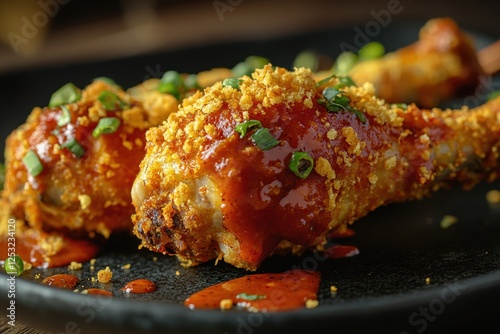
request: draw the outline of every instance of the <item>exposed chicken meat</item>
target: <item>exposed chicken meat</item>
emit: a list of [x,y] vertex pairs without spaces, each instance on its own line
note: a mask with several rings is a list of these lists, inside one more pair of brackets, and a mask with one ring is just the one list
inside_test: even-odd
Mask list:
[[[421,198],[454,182],[460,182],[467,188],[483,180],[497,179],[500,142],[500,98],[472,110],[425,110],[413,105],[404,108],[389,104],[374,96],[372,84],[345,87],[335,97],[331,88],[340,83],[337,78],[318,84],[309,70],[301,68],[291,72],[268,65],[263,69],[254,71],[252,78],[243,76],[238,87],[223,86],[220,82],[184,100],[178,112],[170,115],[164,124],[147,131],[147,151],[132,190],[132,200],[137,212],[133,217],[134,231],[147,249],[166,254],[174,254],[189,265],[194,265],[213,259],[221,259],[238,267],[254,270],[268,256],[279,248],[321,248],[330,231],[344,227],[382,205]],[[256,138],[256,128],[250,128],[245,135],[240,134],[241,124],[250,120],[259,122],[271,135],[267,143],[277,140],[277,146],[262,149]],[[313,160],[313,169],[307,177],[302,173],[312,164],[307,158],[299,159],[298,167],[290,168],[294,152],[302,152]],[[343,108],[333,105],[346,103]]]

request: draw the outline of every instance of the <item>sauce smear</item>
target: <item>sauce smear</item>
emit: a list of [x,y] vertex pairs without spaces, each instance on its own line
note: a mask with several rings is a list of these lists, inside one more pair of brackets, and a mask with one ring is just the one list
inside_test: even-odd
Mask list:
[[153,292],[157,290],[157,287],[155,283],[147,279],[136,279],[126,284],[122,289],[124,292],[129,293],[140,294],[149,293]]
[[320,281],[320,274],[316,272],[301,270],[292,270],[281,273],[271,273],[247,275],[236,279],[214,285],[193,294],[185,300],[184,305],[192,309],[217,309],[221,308],[221,301],[231,300],[233,304],[251,311],[283,311],[305,307],[307,300],[316,300]]
[[350,257],[354,256],[359,254],[359,250],[357,247],[348,245],[333,245],[328,248],[324,251],[324,255],[329,259],[336,259]]
[[42,283],[43,284],[56,287],[70,290],[74,290],[78,284],[80,280],[76,276],[68,274],[57,274],[48,277],[43,280]]
[[72,261],[79,262],[86,262],[95,257],[101,248],[96,243],[85,239],[72,239],[61,235],[62,243],[62,247],[57,253],[50,255],[41,246],[42,242],[49,242],[51,234],[35,230],[28,230],[23,233],[22,237],[16,238],[15,247],[7,242],[6,238],[0,241],[0,255],[2,259],[7,258],[7,252],[8,248],[15,248],[17,254],[25,261],[30,263],[36,267],[50,268],[68,266]]
[[109,291],[97,288],[91,288],[84,290],[86,293],[87,294],[92,295],[109,296],[113,296],[113,294]]
[[355,232],[353,229],[347,228],[341,231],[335,230],[337,231],[332,231],[329,236],[332,239],[338,239],[347,238],[355,236]]

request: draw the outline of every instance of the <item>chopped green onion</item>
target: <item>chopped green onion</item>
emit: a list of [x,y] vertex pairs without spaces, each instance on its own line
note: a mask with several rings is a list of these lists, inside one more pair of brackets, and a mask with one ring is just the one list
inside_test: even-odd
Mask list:
[[67,125],[71,120],[71,114],[69,110],[65,105],[61,106],[61,114],[58,119],[57,124],[58,127],[61,127]]
[[95,129],[93,130],[92,135],[95,138],[99,137],[102,134],[108,134],[116,132],[118,128],[120,125],[120,121],[118,118],[112,117],[109,117],[105,118],[101,118],[98,123]]
[[23,162],[27,169],[30,174],[34,177],[38,176],[43,170],[44,169],[42,164],[39,158],[35,152],[31,150],[29,150],[26,154],[23,159]]
[[247,63],[255,69],[260,68],[262,68],[270,62],[268,58],[257,56],[248,56],[245,60],[246,64]]
[[317,82],[316,85],[317,87],[321,87],[323,85],[327,83],[333,78],[337,77],[338,76],[334,74],[332,75],[331,75]]
[[339,79],[339,83],[334,86],[334,88],[338,89],[349,86],[356,86],[356,83],[348,76],[339,76],[338,79]]
[[358,56],[355,54],[351,52],[346,51],[346,52],[341,53],[337,58],[334,64],[333,69],[334,73],[338,75],[348,75],[350,71],[356,64],[358,60]]
[[188,74],[184,79],[184,84],[187,90],[194,89],[200,89],[201,87],[199,86],[198,79],[196,74]]
[[500,91],[494,91],[490,93],[487,100],[490,101],[500,96]]
[[118,95],[109,91],[103,91],[99,94],[98,99],[103,105],[106,110],[110,111],[114,110],[118,108],[125,109],[129,107],[127,103],[120,99]]
[[0,163],[0,190],[2,190],[4,189],[5,177],[5,167],[3,163]]
[[279,141],[277,140],[272,136],[267,128],[261,128],[256,131],[256,132],[252,134],[251,138],[253,141],[260,149],[264,150],[268,150],[278,145]]
[[248,132],[253,129],[258,129],[262,128],[261,122],[257,120],[249,120],[236,125],[235,130],[237,132],[240,134],[240,138],[243,138],[247,133]]
[[262,68],[269,63],[268,59],[264,57],[254,56],[248,56],[245,61],[237,64],[232,68],[233,78],[239,78],[246,75],[250,76],[254,70],[258,68]]
[[121,88],[114,80],[108,77],[102,76],[98,77],[97,77],[92,80],[93,82],[96,81],[102,81],[106,83],[111,86],[114,86],[118,88]]
[[314,161],[312,157],[306,152],[293,152],[289,165],[290,169],[294,174],[303,179],[307,178],[314,166]]
[[228,86],[238,90],[239,88],[239,80],[235,78],[227,78],[223,80],[222,85],[224,87]]
[[63,144],[61,147],[66,148],[68,148],[77,158],[81,158],[84,155],[85,151],[84,149],[78,142],[74,137]]
[[342,92],[335,88],[328,87],[323,90],[323,95],[324,99],[317,100],[319,101],[317,102],[326,106],[328,112],[332,112],[349,111],[355,114],[363,124],[367,121],[363,113],[349,106],[350,101],[348,97],[341,95]]
[[359,59],[362,61],[371,60],[377,59],[381,57],[385,54],[385,50],[384,46],[380,43],[375,41],[372,41],[363,46],[358,52]]
[[245,62],[240,62],[232,68],[233,77],[235,78],[239,78],[246,75],[249,76],[250,76],[254,69],[253,68],[251,65]]
[[240,294],[236,295],[236,298],[241,299],[242,299],[250,301],[261,299],[265,299],[268,297],[264,295],[249,294],[245,293],[238,293]]
[[294,60],[293,65],[293,67],[297,67],[298,68],[303,67],[311,69],[311,71],[316,72],[318,69],[318,58],[316,54],[314,52],[306,50],[298,54]]
[[170,94],[180,100],[180,94],[184,87],[184,83],[181,75],[176,71],[167,71],[162,77],[160,81],[159,85],[157,89],[162,93]]
[[65,104],[67,104],[79,101],[81,98],[81,93],[80,89],[76,87],[73,83],[67,83],[52,94],[51,98],[49,102],[49,107],[56,107]]
[[402,109],[407,109],[408,107],[409,106],[405,103],[395,103],[391,105]]
[[4,264],[4,268],[6,273],[11,276],[17,276],[21,275],[24,270],[24,263],[21,257],[17,255],[12,255],[5,260]]

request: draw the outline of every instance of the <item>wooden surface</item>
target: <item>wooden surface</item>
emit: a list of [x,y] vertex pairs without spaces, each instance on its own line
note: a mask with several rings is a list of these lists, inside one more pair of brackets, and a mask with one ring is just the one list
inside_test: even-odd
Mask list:
[[[18,8],[14,11],[10,5],[14,1],[0,0],[0,74],[34,67],[92,61],[162,50],[170,50],[183,47],[220,41],[236,40],[240,38],[258,38],[283,35],[323,28],[357,26],[374,19],[373,13],[387,8],[388,1],[332,1],[320,0],[298,1],[261,1],[244,0],[238,5],[220,15],[215,8],[213,1],[144,1],[140,6],[130,1],[110,1],[111,5],[101,8],[98,1],[87,1],[87,7],[82,5],[82,1],[74,0],[59,8],[58,14],[51,18],[51,23],[41,27],[37,35],[22,52],[15,53],[7,36],[11,32],[20,32],[22,19],[40,11],[40,7],[26,7],[26,12]],[[500,1],[476,1],[465,9],[455,1],[401,0],[402,11],[393,16],[392,20],[425,19],[441,16],[451,16],[466,27],[500,37],[500,25],[498,21]],[[8,326],[6,317],[0,316],[0,333],[11,334],[45,334],[16,322],[16,327]],[[489,327],[479,333],[484,334],[500,333],[500,325]]]

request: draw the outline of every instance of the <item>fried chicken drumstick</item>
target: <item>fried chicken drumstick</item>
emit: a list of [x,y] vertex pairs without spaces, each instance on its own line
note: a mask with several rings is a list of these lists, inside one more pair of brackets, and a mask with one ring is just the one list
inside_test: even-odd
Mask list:
[[378,59],[357,62],[347,73],[359,86],[368,81],[375,86],[376,96],[392,103],[415,103],[420,107],[429,108],[437,106],[442,102],[454,97],[472,94],[480,83],[480,79],[484,72],[472,41],[458,26],[454,19],[444,17],[429,20],[420,30],[419,39],[411,44],[389,53]]
[[301,68],[292,72],[268,65],[249,76],[242,77],[238,85],[224,85],[220,82],[184,100],[178,112],[170,115],[164,124],[147,131],[147,151],[132,189],[132,199],[137,213],[133,216],[134,232],[142,241],[143,246],[156,252],[175,255],[188,265],[195,265],[212,259],[221,259],[237,267],[255,270],[266,257],[278,250],[290,250],[292,246],[321,249],[331,231],[344,227],[382,205],[421,198],[456,181],[469,188],[482,180],[496,180],[500,171],[498,166],[500,143],[500,97],[474,110],[427,110],[411,105],[406,108],[388,104],[374,96],[374,87],[369,84],[339,87],[343,80],[336,78],[317,83],[309,70]]

